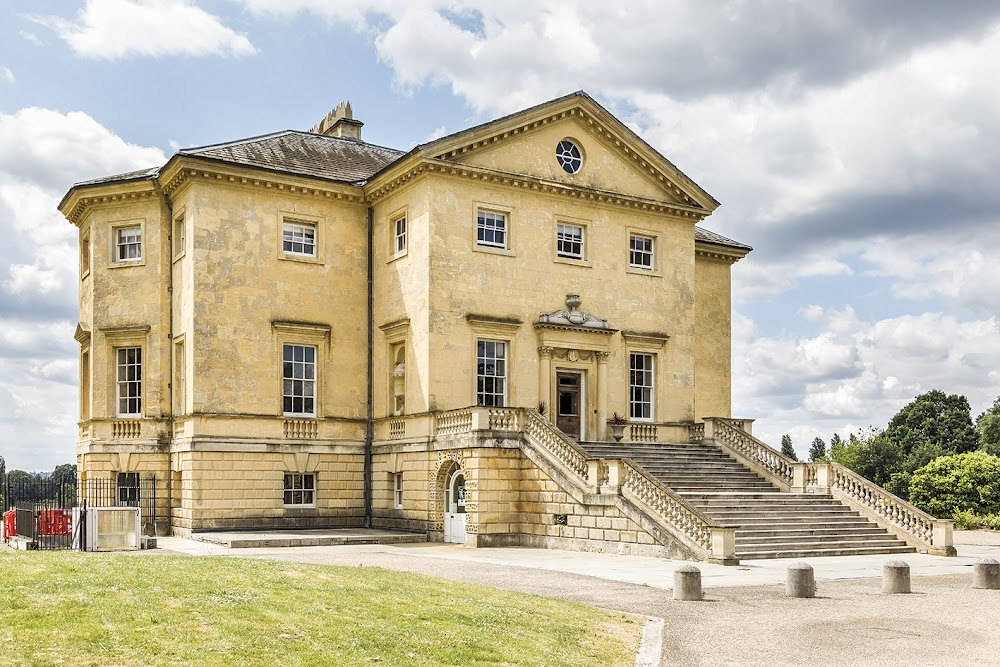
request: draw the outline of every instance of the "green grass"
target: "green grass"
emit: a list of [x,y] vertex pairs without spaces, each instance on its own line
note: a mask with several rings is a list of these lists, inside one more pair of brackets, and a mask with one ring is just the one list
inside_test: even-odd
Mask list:
[[287,667],[301,665],[483,665],[608,666],[633,664],[642,626],[639,619],[582,605],[376,568],[329,567],[242,559],[0,551],[0,644],[4,665],[67,666],[197,665],[201,666],[260,665]]

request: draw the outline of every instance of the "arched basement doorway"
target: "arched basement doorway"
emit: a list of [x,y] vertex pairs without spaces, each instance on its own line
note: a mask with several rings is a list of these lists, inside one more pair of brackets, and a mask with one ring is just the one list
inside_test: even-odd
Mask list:
[[465,479],[463,470],[454,464],[446,477],[444,493],[444,542],[463,544],[465,539],[466,509],[466,502]]

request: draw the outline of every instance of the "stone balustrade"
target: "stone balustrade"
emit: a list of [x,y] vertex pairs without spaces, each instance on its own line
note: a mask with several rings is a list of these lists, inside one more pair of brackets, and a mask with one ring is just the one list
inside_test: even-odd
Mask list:
[[778,486],[795,493],[817,493],[833,495],[879,525],[889,530],[902,540],[930,554],[952,556],[957,553],[953,545],[953,521],[949,519],[938,519],[922,511],[840,464],[831,462],[814,462],[806,463],[793,461],[754,437],[731,420],[720,418],[707,418],[705,422],[705,439],[710,440],[763,474]]

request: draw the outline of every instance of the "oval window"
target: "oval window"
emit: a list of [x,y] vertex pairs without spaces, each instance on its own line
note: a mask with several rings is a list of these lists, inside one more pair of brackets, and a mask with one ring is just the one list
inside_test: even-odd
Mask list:
[[576,144],[568,139],[564,139],[558,143],[556,150],[556,156],[559,164],[568,174],[575,174],[579,172],[582,167],[582,152]]

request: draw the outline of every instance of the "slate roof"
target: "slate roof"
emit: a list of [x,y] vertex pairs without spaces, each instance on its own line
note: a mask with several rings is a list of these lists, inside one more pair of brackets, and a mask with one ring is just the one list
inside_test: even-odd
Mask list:
[[96,185],[105,183],[135,181],[138,180],[145,180],[153,178],[158,174],[160,167],[154,167],[145,169],[128,172],[120,174],[101,177],[76,183],[73,187],[89,185]]
[[695,225],[695,240],[744,250],[751,251],[753,247],[728,238],[714,232],[709,231]]
[[179,150],[178,155],[195,157],[267,169],[275,171],[355,184],[363,183],[376,173],[402,156],[404,152],[356,140],[334,137],[299,131],[286,130],[281,132],[231,142]]

